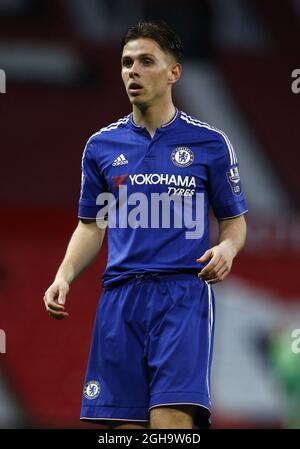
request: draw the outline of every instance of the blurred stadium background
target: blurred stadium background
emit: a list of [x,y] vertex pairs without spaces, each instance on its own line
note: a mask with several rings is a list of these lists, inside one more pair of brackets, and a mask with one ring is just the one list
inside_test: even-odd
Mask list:
[[73,284],[69,298],[70,319],[60,322],[52,321],[44,311],[43,294],[51,282],[64,253],[67,242],[77,222],[81,156],[87,137],[102,127],[131,111],[120,77],[120,40],[126,28],[141,18],[163,18],[173,25],[184,40],[185,56],[183,76],[175,91],[176,105],[185,111],[224,130],[229,136],[237,152],[250,211],[248,215],[249,235],[246,249],[235,263],[230,278],[215,288],[217,300],[216,340],[213,369],[213,428],[275,428],[300,427],[300,354],[292,352],[292,330],[300,328],[300,228],[299,149],[300,95],[292,92],[292,71],[300,67],[300,1],[242,0],[164,0],[0,0],[0,66],[7,74],[6,94],[0,94],[1,202],[0,293],[0,328],[6,332],[6,353],[0,354],[0,428],[29,427],[89,427],[79,421],[81,393],[97,301],[101,290],[100,275],[106,262],[106,243],[98,261]]

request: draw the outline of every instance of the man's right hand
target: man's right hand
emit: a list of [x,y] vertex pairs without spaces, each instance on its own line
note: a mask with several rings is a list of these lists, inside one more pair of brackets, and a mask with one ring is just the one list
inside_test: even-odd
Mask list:
[[70,316],[65,310],[66,297],[69,291],[70,285],[78,276],[95,258],[99,253],[105,233],[105,229],[99,228],[97,223],[94,219],[90,220],[80,219],[78,224],[69,242],[65,256],[58,270],[54,281],[46,291],[43,299],[48,313],[52,318],[61,319]]
[[51,286],[46,291],[43,299],[45,303],[46,309],[48,313],[51,317],[59,320],[69,316],[69,314],[65,311],[65,307],[66,297],[69,291],[69,284],[64,280],[55,280]]

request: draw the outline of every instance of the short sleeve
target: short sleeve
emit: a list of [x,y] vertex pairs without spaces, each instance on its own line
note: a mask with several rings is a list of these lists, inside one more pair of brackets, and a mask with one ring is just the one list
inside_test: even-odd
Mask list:
[[210,152],[208,162],[208,192],[210,203],[214,211],[216,218],[220,220],[222,219],[231,218],[244,214],[247,210],[247,206],[242,187],[239,170],[239,166],[234,149],[227,136],[221,134],[217,144]]
[[96,160],[95,153],[95,147],[93,141],[88,141],[83,153],[82,162],[81,188],[80,193],[78,216],[80,218],[96,218],[98,212],[100,208],[96,203],[98,195],[107,191],[106,183],[104,177]]

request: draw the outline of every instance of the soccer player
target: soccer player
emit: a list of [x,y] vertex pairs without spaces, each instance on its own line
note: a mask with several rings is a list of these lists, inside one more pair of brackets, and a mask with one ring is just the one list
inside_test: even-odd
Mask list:
[[[174,106],[172,98],[172,87],[181,77],[182,44],[174,31],[164,22],[141,21],[127,32],[123,40],[121,61],[122,77],[133,112],[93,134],[87,142],[82,158],[82,180],[79,207],[79,223],[72,236],[54,281],[45,293],[44,300],[50,317],[61,319],[67,317],[66,298],[71,283],[99,253],[106,228],[108,233],[108,260],[102,281],[104,290],[99,301],[83,391],[81,419],[106,424],[111,428],[176,428],[209,427],[211,410],[210,374],[214,333],[214,297],[211,285],[224,279],[230,272],[233,260],[244,245],[246,234],[245,213],[247,208],[241,186],[236,155],[228,137],[221,131],[188,115]],[[210,205],[219,223],[219,240],[216,246],[210,247],[208,213]]]

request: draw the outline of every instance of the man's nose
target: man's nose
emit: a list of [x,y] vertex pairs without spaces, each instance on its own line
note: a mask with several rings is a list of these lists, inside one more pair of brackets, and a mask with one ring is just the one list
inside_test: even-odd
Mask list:
[[129,76],[132,76],[130,77],[137,75],[139,75],[138,65],[135,61],[135,63],[133,63],[131,67],[129,72]]

